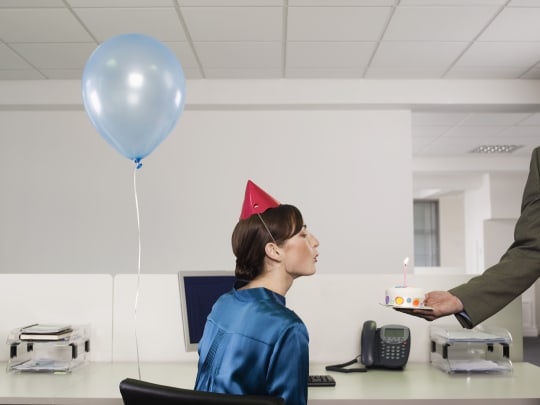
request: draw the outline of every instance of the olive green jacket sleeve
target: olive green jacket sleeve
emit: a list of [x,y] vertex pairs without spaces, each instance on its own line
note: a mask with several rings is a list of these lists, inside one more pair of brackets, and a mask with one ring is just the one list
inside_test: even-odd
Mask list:
[[460,314],[455,314],[462,326],[472,328],[499,311],[522,293],[540,277],[540,147],[533,151],[528,179],[525,186],[521,209],[521,214],[516,224],[513,243],[502,257],[499,263],[487,269],[483,274],[473,278],[466,283],[449,290],[462,301],[466,313],[470,319]]

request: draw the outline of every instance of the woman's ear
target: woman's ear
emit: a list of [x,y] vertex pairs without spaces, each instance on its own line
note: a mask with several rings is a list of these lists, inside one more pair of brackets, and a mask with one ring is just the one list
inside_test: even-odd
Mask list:
[[281,261],[282,257],[282,252],[280,247],[276,244],[272,242],[270,242],[265,245],[265,252],[266,256],[275,261]]

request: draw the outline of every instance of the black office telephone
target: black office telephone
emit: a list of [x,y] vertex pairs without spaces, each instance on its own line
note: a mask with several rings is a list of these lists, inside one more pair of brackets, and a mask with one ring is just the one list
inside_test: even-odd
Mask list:
[[[363,323],[360,346],[361,352],[360,356],[346,363],[326,367],[326,370],[344,372],[365,372],[369,368],[403,369],[407,363],[410,351],[411,340],[410,331],[406,326],[398,325],[385,325],[380,328],[377,328],[375,321],[370,320]],[[355,368],[345,368],[357,362],[360,362],[365,367]]]

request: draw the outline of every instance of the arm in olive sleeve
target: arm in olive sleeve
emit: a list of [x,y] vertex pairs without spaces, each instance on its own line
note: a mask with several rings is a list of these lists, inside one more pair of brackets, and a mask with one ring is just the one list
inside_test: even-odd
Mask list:
[[462,301],[466,313],[470,319],[470,323],[460,315],[455,315],[464,327],[473,327],[496,313],[525,291],[529,287],[540,277],[540,147],[533,150],[529,174],[524,191],[521,209],[521,214],[516,224],[514,235],[514,241],[498,263],[486,270],[483,274],[473,278],[466,283],[449,290]]

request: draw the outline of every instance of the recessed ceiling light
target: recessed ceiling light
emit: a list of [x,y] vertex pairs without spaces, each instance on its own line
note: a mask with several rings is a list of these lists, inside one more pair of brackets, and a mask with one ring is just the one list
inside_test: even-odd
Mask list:
[[524,146],[522,145],[482,145],[470,151],[469,153],[481,153],[485,154],[502,153],[511,153],[520,148]]

